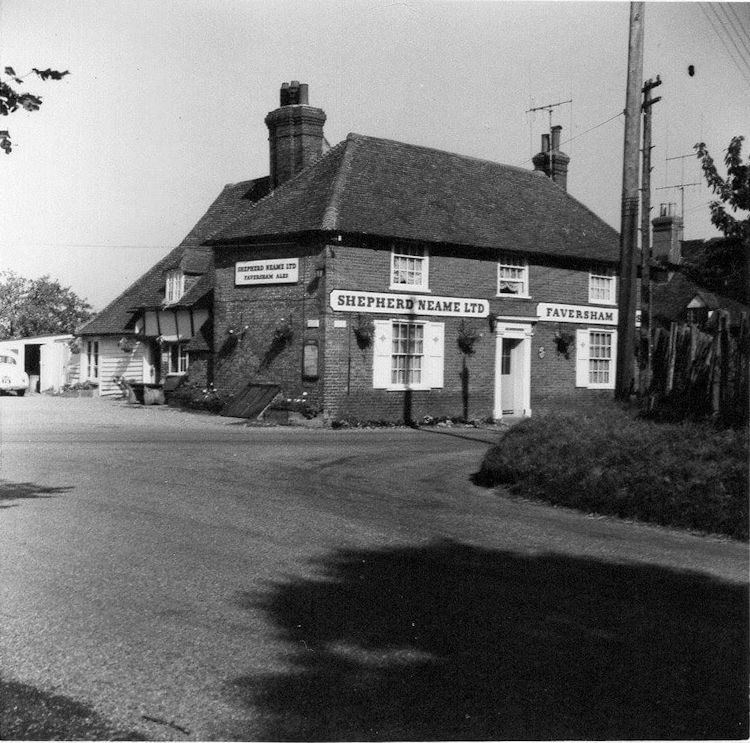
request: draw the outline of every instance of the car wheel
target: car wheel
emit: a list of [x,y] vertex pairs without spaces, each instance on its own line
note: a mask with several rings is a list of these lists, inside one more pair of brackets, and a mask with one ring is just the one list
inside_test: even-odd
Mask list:
[[22,390],[17,390],[17,396],[21,396],[21,397],[25,395],[26,391],[25,389],[20,389]]

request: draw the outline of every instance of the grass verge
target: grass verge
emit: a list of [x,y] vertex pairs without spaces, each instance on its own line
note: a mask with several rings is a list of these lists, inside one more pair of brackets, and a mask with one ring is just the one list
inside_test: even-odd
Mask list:
[[478,479],[488,485],[503,485],[515,494],[593,513],[611,515],[685,529],[725,535],[742,540],[748,540],[748,434],[747,430],[719,429],[708,424],[661,424],[639,418],[632,412],[612,406],[583,414],[570,412],[550,413],[525,420],[511,429],[499,445],[490,449],[483,460]]

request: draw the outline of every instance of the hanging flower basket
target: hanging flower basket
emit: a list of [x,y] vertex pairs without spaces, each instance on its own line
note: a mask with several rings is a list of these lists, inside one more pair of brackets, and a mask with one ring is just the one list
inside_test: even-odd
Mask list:
[[273,334],[272,343],[273,347],[282,347],[292,340],[294,334],[292,326],[290,321],[284,318],[281,318],[276,327]]
[[474,347],[476,343],[482,336],[481,332],[470,326],[466,325],[464,321],[461,321],[458,332],[457,343],[460,351],[466,355],[472,355],[475,351]]
[[358,347],[363,350],[369,347],[372,343],[374,332],[374,322],[369,316],[357,314],[355,318],[355,323],[353,326],[353,330]]
[[558,329],[555,334],[554,339],[556,347],[557,353],[563,355],[566,360],[570,358],[570,350],[575,341],[575,337],[571,332]]
[[234,351],[239,342],[240,335],[232,328],[227,330],[227,335],[220,349],[220,353],[223,355],[227,355]]
[[81,350],[81,346],[80,341],[77,337],[68,342],[68,347],[71,353],[71,354],[75,355],[80,354]]
[[122,337],[118,342],[118,348],[125,353],[132,353],[135,349],[138,344],[138,342],[131,338],[126,337]]

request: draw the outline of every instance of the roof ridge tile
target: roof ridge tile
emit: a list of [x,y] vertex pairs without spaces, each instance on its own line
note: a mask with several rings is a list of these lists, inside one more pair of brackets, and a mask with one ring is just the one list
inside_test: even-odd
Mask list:
[[326,208],[321,221],[321,230],[326,231],[333,231],[337,230],[339,211],[339,204],[345,189],[347,177],[351,169],[351,162],[353,158],[355,148],[359,142],[358,135],[353,135],[351,132],[344,141],[345,144],[344,153],[334,180],[330,200]]

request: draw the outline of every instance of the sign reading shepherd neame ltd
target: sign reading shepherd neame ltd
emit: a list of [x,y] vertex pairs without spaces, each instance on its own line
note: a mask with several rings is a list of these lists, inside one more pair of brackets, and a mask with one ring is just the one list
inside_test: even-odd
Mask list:
[[489,313],[489,300],[469,298],[394,294],[357,291],[335,290],[330,293],[330,306],[335,310],[345,312],[363,312],[386,314],[430,315],[440,316],[487,317]]
[[538,303],[537,308],[537,316],[540,321],[547,321],[584,324],[609,325],[618,325],[618,312],[616,308],[579,305],[572,305],[552,303]]
[[237,262],[235,266],[235,285],[249,285],[294,283],[298,282],[299,264],[299,258],[261,260]]

